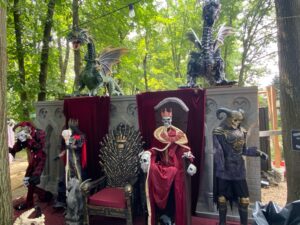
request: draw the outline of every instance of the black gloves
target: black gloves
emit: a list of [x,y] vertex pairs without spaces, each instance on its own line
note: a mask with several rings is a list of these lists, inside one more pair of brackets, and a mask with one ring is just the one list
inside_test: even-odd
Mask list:
[[29,178],[29,183],[32,185],[36,185],[40,184],[40,176],[33,176]]

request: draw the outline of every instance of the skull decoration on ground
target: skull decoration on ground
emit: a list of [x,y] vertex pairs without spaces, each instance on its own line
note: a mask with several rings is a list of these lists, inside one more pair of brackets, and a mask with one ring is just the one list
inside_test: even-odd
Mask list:
[[146,172],[147,174],[148,170],[150,163],[151,153],[148,151],[144,151],[139,154],[140,158],[141,169],[142,169],[145,174]]

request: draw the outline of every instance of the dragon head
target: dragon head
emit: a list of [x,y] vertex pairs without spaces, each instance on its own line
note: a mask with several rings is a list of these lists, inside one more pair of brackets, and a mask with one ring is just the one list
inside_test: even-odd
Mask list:
[[67,36],[67,40],[70,42],[72,42],[73,48],[74,50],[78,50],[81,46],[81,45],[89,42],[90,38],[90,37],[87,30],[79,28],[75,28],[73,31],[69,32]]
[[208,26],[212,26],[217,19],[219,15],[221,7],[220,1],[218,0],[206,0],[204,5],[203,8],[203,19],[206,21],[207,25]]

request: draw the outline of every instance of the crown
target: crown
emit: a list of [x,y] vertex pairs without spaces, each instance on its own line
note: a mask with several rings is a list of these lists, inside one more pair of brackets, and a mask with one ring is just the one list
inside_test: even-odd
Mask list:
[[161,117],[172,117],[172,108],[168,109],[170,110],[168,112],[166,108],[165,109],[161,111]]
[[73,118],[69,119],[68,124],[69,129],[71,127],[78,127],[79,121],[78,123],[78,119],[71,119]]
[[121,134],[117,136],[116,137],[116,141],[119,143],[123,143],[127,141],[127,140],[126,136],[125,136]]

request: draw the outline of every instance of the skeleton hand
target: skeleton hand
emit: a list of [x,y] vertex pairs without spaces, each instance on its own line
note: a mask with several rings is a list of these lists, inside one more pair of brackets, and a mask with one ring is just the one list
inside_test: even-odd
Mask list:
[[29,181],[30,177],[24,177],[23,181],[23,185],[26,187],[30,186],[29,185]]
[[140,160],[141,168],[145,174],[146,172],[147,174],[149,167],[150,163],[151,153],[148,151],[144,151],[139,154]]
[[195,165],[191,163],[188,167],[187,169],[187,173],[191,176],[193,176],[197,171],[197,169]]
[[182,156],[182,158],[192,159],[195,158],[193,154],[192,155],[191,151],[187,151],[189,152],[184,152]]
[[256,151],[258,152],[260,157],[262,158],[260,159],[267,160],[268,160],[269,157],[267,153],[266,155],[266,153],[259,150]]

